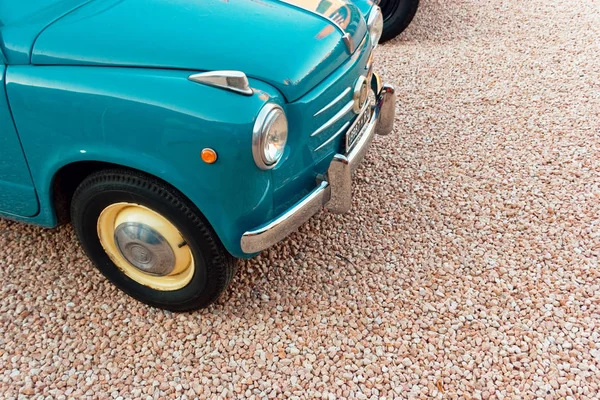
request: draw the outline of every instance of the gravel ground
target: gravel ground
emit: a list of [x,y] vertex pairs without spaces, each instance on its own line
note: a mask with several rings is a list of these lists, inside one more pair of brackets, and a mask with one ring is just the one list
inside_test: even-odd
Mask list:
[[283,243],[251,261],[240,262],[240,270],[230,290],[211,309],[180,315],[153,309],[131,300],[106,281],[85,257],[70,226],[51,231],[0,220],[0,398],[39,395],[49,398],[80,397],[165,398],[434,398],[600,398],[600,115],[600,5],[594,1],[424,1],[415,21],[404,35],[378,49],[378,69],[399,89],[397,135],[378,139],[357,177],[353,213],[347,217],[321,213]]

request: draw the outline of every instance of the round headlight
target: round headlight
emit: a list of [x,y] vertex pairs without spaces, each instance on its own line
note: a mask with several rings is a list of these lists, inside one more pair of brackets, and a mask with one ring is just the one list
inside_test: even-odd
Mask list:
[[383,19],[380,7],[378,6],[374,6],[369,16],[367,24],[368,24],[371,39],[373,46],[377,45],[382,35],[383,31]]
[[252,142],[252,148],[254,160],[257,166],[262,169],[269,169],[274,167],[284,154],[288,131],[288,125],[286,116],[282,108],[278,105],[271,103],[267,103],[260,111],[254,126]]

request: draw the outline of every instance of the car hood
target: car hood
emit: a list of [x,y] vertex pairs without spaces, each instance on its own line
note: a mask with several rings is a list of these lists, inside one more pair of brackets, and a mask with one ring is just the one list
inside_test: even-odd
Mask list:
[[347,59],[351,55],[342,36],[346,33],[358,44],[367,31],[362,12],[355,4],[347,0],[169,0],[149,2],[142,0],[95,0],[60,19],[42,31],[33,46],[31,61],[35,65],[86,65],[184,69],[192,71],[238,70],[253,78],[260,79],[278,88],[290,102],[297,99],[314,87]]

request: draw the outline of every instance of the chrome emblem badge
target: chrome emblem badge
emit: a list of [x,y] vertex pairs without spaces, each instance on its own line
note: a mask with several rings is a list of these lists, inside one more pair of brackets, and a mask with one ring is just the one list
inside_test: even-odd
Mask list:
[[353,98],[354,102],[353,109],[354,113],[359,114],[368,99],[368,90],[369,90],[365,76],[360,76],[357,81],[354,89]]

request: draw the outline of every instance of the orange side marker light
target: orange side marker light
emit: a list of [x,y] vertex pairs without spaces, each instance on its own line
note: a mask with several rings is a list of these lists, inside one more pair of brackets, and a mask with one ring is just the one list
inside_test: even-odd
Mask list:
[[217,154],[213,149],[209,148],[204,148],[201,152],[201,158],[204,162],[208,164],[212,164],[216,162],[217,160]]

